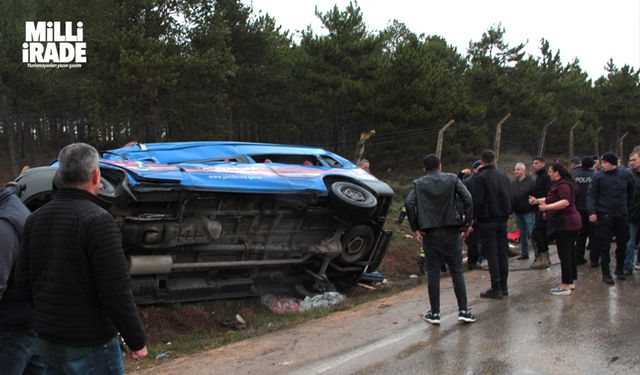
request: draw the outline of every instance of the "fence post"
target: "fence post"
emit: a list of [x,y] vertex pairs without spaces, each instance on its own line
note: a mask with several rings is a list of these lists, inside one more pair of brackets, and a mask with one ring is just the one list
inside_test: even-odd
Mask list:
[[455,121],[451,119],[439,130],[438,135],[436,149],[436,155],[440,160],[441,158],[442,147],[444,135],[444,131],[452,125]]
[[623,165],[624,163],[624,158],[623,145],[624,139],[628,134],[629,132],[627,131],[620,137],[619,142],[619,154],[620,164]]
[[542,156],[544,151],[545,142],[546,138],[547,130],[554,122],[555,124],[556,119],[553,119],[543,127],[543,129],[541,137],[540,146],[538,156]]
[[595,155],[598,160],[600,159],[600,157],[598,141],[599,132],[601,131],[602,127],[598,127],[595,131],[594,137]]
[[576,121],[576,123],[570,128],[569,137],[569,160],[572,160],[574,156],[574,130],[580,123],[580,121]]
[[495,135],[494,146],[493,148],[496,156],[495,161],[497,163],[499,158],[500,148],[501,135],[502,125],[510,118],[511,114],[512,113],[507,113],[499,122],[496,127],[496,131]]
[[376,134],[375,128],[366,132],[361,132],[359,140],[357,141],[355,150],[354,155],[354,163],[357,164],[364,158],[365,144],[367,140],[371,137]]

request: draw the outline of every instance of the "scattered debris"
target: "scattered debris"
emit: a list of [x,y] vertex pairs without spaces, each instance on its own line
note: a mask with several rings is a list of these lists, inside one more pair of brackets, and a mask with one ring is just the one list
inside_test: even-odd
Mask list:
[[269,294],[261,296],[261,303],[265,306],[271,311],[276,314],[282,314],[299,312],[303,311],[300,305],[301,301],[298,299],[287,297],[280,297]]
[[362,283],[358,283],[357,285],[366,289],[371,290],[375,290],[376,288],[372,286]]
[[170,355],[171,351],[165,351],[167,352],[162,352],[158,354],[155,356],[155,360],[162,360],[170,357]]
[[[269,294],[261,296],[261,301],[271,312],[278,314],[282,314],[308,311],[318,307],[327,307],[342,302],[345,298],[343,295],[337,292],[327,292],[311,297],[308,296],[303,300],[287,297],[276,296]],[[362,287],[373,288],[363,284]]]
[[237,322],[243,325],[246,325],[247,324],[244,318],[239,314],[238,313],[235,317]]
[[246,324],[243,324],[236,321],[230,321],[226,320],[224,321],[220,321],[217,323],[225,327],[234,329],[235,330],[243,330],[247,327]]
[[325,292],[325,293],[311,297],[307,297],[302,301],[301,306],[304,312],[318,307],[327,307],[342,302],[345,298],[343,295],[337,292]]

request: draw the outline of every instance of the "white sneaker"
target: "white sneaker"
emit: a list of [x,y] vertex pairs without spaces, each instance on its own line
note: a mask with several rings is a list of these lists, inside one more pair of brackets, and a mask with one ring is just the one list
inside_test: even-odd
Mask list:
[[636,263],[635,268],[636,270],[640,270],[640,263]]

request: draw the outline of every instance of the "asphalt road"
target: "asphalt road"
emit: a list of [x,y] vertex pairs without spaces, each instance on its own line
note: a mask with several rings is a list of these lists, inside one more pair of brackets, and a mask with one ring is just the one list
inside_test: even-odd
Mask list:
[[479,292],[489,287],[489,272],[480,270],[465,273],[470,308],[479,320],[475,323],[465,325],[457,321],[457,308],[450,279],[442,279],[441,308],[442,324],[435,327],[421,320],[427,308],[426,287],[421,286],[384,299],[375,301],[285,330],[230,345],[193,356],[174,360],[144,372],[151,374],[367,374],[640,374],[640,275],[636,275],[611,287],[603,283],[598,269],[592,269],[587,265],[580,266],[576,292],[569,296],[552,296],[548,290],[559,283],[560,266],[554,254],[552,268],[545,270],[529,270],[527,261],[510,260],[510,296],[500,301],[480,299]]

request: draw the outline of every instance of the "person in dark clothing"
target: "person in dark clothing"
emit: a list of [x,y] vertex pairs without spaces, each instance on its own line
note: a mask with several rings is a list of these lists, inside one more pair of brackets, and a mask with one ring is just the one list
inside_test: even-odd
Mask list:
[[[529,198],[533,193],[535,182],[526,172],[526,166],[522,163],[517,163],[514,168],[515,179],[511,182],[512,206],[516,222],[520,235],[519,241],[521,246],[521,256],[518,257],[518,260],[529,259],[528,242],[531,237],[535,221],[534,208],[529,203]],[[538,255],[536,250],[536,257]]]
[[59,166],[57,174],[63,185],[56,193],[53,199],[28,217],[24,230],[23,249],[19,256],[16,268],[16,283],[33,302],[36,318],[37,352],[43,359],[46,371],[54,373],[85,374],[96,368],[109,373],[123,373],[124,369],[117,335],[119,331],[130,350],[130,357],[137,360],[147,355],[146,336],[131,290],[127,264],[122,247],[122,237],[117,225],[108,211],[101,207],[102,203],[97,196],[100,186],[99,154],[92,146],[82,143],[74,143],[63,148],[59,155]]
[[508,178],[505,173],[497,169],[495,163],[495,152],[486,149],[482,154],[481,159],[482,165],[472,184],[473,211],[479,234],[480,244],[483,254],[487,258],[491,280],[491,288],[479,295],[484,298],[502,299],[502,297],[508,295],[508,265],[507,250],[508,246],[507,231],[507,221],[512,211],[510,184]]
[[35,351],[36,333],[34,329],[34,321],[32,308],[16,286],[14,282],[14,271],[15,263],[20,251],[20,245],[24,224],[29,214],[29,210],[24,206],[11,188],[7,188],[0,191],[0,237],[3,241],[0,245],[0,362],[2,366],[1,373],[14,375],[41,373],[44,369],[43,364]]
[[602,157],[601,164],[602,170],[595,173],[587,195],[587,205],[590,216],[589,220],[595,224],[598,251],[600,256],[603,281],[611,286],[615,284],[610,272],[610,248],[612,237],[616,237],[616,276],[621,280],[625,280],[624,269],[624,262],[627,242],[629,237],[628,210],[632,202],[634,190],[634,181],[630,172],[617,167],[618,156],[611,152],[607,152]]
[[575,247],[576,265],[586,264],[585,254],[588,240],[589,245],[591,266],[594,268],[598,266],[599,260],[597,248],[594,244],[595,240],[593,223],[589,222],[589,216],[586,202],[587,192],[592,180],[594,173],[593,167],[594,163],[593,159],[589,157],[584,157],[581,162],[581,169],[573,169],[572,176],[577,186],[578,191],[575,199],[576,207],[581,217],[582,225],[576,236]]
[[[536,249],[539,253],[539,255],[530,266],[533,269],[544,269],[550,267],[549,253],[546,223],[541,212],[536,209],[535,212],[535,222],[532,236],[535,243]],[[532,165],[536,175],[536,177],[533,194],[533,198],[545,198],[549,193],[552,183],[548,174],[545,161],[541,156],[534,158]]]
[[[477,226],[472,225],[472,229],[465,241],[467,248],[467,264],[468,270],[478,269],[481,268],[480,263],[481,254],[478,235]],[[471,185],[473,182],[473,178],[477,173],[479,169],[481,163],[480,159],[473,162],[471,169],[471,175],[464,179],[463,178],[463,182],[469,191],[471,191]]]
[[582,163],[580,158],[576,156],[574,156],[571,160],[571,173],[572,175],[575,173],[580,171],[582,167]]
[[[426,257],[428,280],[428,291],[431,309],[425,315],[424,319],[428,322],[436,325],[440,323],[440,269],[443,262],[447,264],[449,268],[459,309],[458,320],[468,323],[474,322],[476,319],[468,309],[465,283],[462,268],[462,258],[461,235],[465,237],[469,232],[470,222],[473,215],[473,207],[471,197],[467,189],[459,178],[455,174],[441,172],[440,159],[431,153],[425,157],[423,162],[426,175],[413,182],[413,186],[406,199],[405,206],[407,210],[407,217],[418,240],[422,242]],[[464,210],[461,216],[455,205],[458,199],[463,202]]]
[[531,197],[529,203],[539,205],[539,211],[543,213],[547,222],[548,237],[555,239],[561,264],[562,281],[560,285],[550,290],[552,295],[570,295],[575,288],[577,277],[577,264],[575,263],[574,244],[575,235],[581,226],[580,216],[575,206],[575,197],[577,193],[577,189],[569,171],[560,163],[556,162],[549,169],[549,176],[554,183],[547,197],[538,199]]
[[[634,269],[634,253],[640,221],[640,148],[636,147],[630,155],[629,160],[630,171],[634,180],[634,189],[633,198],[629,210],[629,240],[626,249],[624,273],[628,276],[632,274]],[[638,256],[640,258],[640,252]]]

